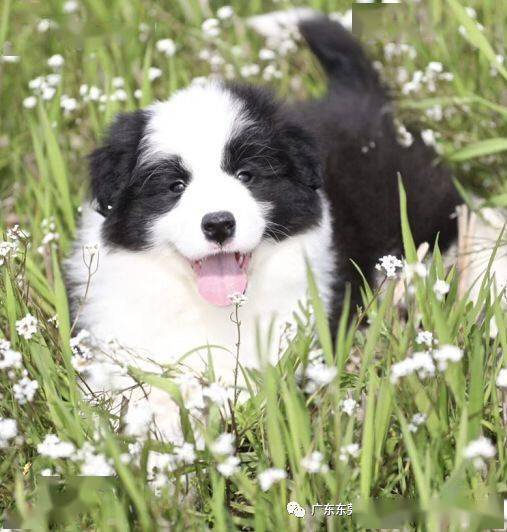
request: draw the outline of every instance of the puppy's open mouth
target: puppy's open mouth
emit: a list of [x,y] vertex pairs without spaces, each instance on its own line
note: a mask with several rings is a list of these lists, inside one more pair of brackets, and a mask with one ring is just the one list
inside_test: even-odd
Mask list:
[[201,296],[210,303],[219,306],[226,306],[231,305],[231,296],[235,294],[243,294],[246,290],[248,279],[247,274],[247,270],[251,254],[244,254],[237,252],[213,254],[199,260],[190,262],[197,276],[197,284],[198,290]]

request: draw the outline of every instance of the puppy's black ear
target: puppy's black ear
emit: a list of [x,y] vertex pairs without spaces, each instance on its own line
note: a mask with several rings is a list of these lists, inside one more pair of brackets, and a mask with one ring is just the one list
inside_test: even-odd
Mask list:
[[315,190],[319,188],[323,185],[323,171],[321,159],[317,145],[313,137],[303,128],[297,125],[290,125],[283,129],[283,141],[285,148],[290,160],[291,170],[293,178]]
[[96,210],[106,217],[110,206],[114,205],[116,198],[126,184],[128,184],[137,161],[140,143],[142,138],[147,120],[146,111],[138,110],[133,112],[118,115],[107,133],[104,143],[89,156],[92,196],[96,203]]

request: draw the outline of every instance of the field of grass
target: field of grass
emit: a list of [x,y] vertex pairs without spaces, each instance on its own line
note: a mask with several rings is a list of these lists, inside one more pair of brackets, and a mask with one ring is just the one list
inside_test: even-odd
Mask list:
[[[233,13],[211,0],[135,0],[23,1],[3,0],[0,4],[0,188],[0,524],[7,528],[90,530],[229,530],[323,530],[406,527],[421,530],[476,530],[501,526],[503,501],[507,496],[507,390],[501,387],[501,367],[507,367],[507,320],[501,299],[491,299],[486,281],[475,304],[458,294],[459,276],[454,268],[445,273],[437,248],[425,277],[386,279],[378,293],[364,287],[366,328],[343,314],[335,347],[317,293],[312,293],[310,309],[303,309],[299,327],[280,364],[251,375],[252,398],[242,405],[209,400],[202,412],[206,420],[205,446],[196,446],[184,399],[169,376],[135,375],[140,379],[164,390],[179,402],[188,446],[175,449],[156,440],[141,441],[116,430],[119,422],[108,410],[106,399],[87,404],[80,396],[80,382],[72,365],[71,330],[61,264],[70,247],[87,185],[86,157],[116,112],[138,108],[211,75],[269,84],[285,97],[296,99],[322,94],[326,86],[321,70],[300,41],[258,56],[267,43],[244,24],[248,16],[303,3],[259,0],[231,2]],[[491,206],[507,207],[507,60],[504,64],[507,24],[507,3],[496,0],[471,0],[467,6],[458,0],[405,1],[402,5],[354,5],[354,23],[361,22],[364,41],[396,96],[400,124],[418,124],[451,165],[464,190],[481,194]],[[309,0],[304,3],[327,12],[346,11],[351,3],[329,0]],[[417,257],[402,210],[406,260],[413,264]],[[317,355],[323,358],[328,378],[312,379],[309,370]],[[398,379],[396,375],[416,359],[415,352],[426,354],[420,369]],[[287,512],[287,503],[294,500],[307,511],[303,518]],[[437,278],[450,284],[445,297],[433,289]],[[214,442],[224,431],[233,435],[232,447],[226,438]],[[45,439],[52,434],[65,444]],[[28,313],[37,319],[20,322]],[[493,317],[499,332],[492,334]]]

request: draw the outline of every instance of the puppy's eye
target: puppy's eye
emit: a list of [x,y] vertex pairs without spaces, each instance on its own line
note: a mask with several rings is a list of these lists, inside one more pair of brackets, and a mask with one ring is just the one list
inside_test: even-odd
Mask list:
[[253,175],[249,172],[245,171],[241,171],[236,174],[236,178],[240,181],[244,183],[248,183],[252,181],[253,179]]
[[170,184],[169,187],[170,191],[176,194],[182,194],[186,187],[186,183],[182,180],[178,180]]

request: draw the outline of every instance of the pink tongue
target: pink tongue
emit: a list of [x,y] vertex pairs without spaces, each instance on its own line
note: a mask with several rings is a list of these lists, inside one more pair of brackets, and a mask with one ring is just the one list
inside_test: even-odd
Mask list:
[[242,270],[237,262],[233,253],[210,256],[203,260],[202,265],[196,269],[198,279],[197,284],[200,295],[209,302],[218,306],[227,306],[231,304],[229,297],[233,294],[244,294],[247,284],[247,274]]

